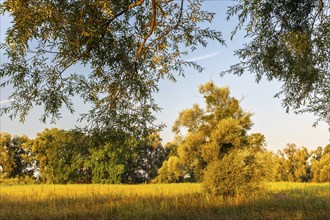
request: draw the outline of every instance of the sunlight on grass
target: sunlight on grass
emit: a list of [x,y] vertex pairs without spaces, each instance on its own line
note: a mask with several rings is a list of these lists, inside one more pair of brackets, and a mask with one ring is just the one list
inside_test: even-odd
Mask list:
[[326,219],[330,214],[330,183],[321,184],[301,183],[266,183],[263,191],[249,197],[239,196],[232,198],[225,198],[215,197],[205,193],[200,184],[183,183],[180,184],[121,185],[0,185],[0,219],[119,219],[266,219]]

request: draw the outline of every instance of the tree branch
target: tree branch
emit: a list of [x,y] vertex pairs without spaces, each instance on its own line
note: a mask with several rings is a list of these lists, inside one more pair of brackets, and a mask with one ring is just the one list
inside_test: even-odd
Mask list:
[[[173,30],[176,29],[179,25],[180,24],[183,12],[183,4],[184,0],[181,0],[180,11],[179,15],[178,16],[176,24],[172,27],[168,28],[164,33],[156,38],[145,47],[147,48],[158,40],[164,37],[170,33],[172,29]],[[170,23],[172,23],[171,21]]]
[[137,62],[141,55],[143,51],[145,43],[146,43],[147,39],[151,36],[154,31],[156,25],[157,13],[156,4],[156,0],[152,0],[152,16],[151,20],[150,29],[148,33],[144,38],[142,44],[140,46],[135,59],[135,62]]

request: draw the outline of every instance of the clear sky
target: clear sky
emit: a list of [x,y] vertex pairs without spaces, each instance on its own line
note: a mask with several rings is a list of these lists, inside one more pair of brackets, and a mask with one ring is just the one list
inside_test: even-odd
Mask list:
[[[230,1],[205,1],[203,8],[217,13],[216,19],[210,27],[222,31],[224,37],[226,41],[227,46],[218,45],[214,42],[210,42],[207,48],[201,48],[185,58],[189,60],[195,61],[204,67],[204,71],[200,73],[193,69],[187,68],[185,73],[185,77],[178,77],[176,83],[171,82],[164,80],[159,83],[159,92],[155,94],[156,101],[163,110],[157,114],[158,122],[167,124],[167,127],[160,133],[164,143],[172,140],[171,126],[181,110],[191,107],[195,103],[203,104],[203,99],[198,92],[198,86],[210,80],[214,81],[216,85],[229,87],[233,96],[239,99],[243,98],[241,104],[245,110],[254,113],[252,120],[254,123],[251,133],[259,132],[265,135],[267,143],[267,148],[274,151],[284,148],[287,143],[294,143],[298,146],[305,146],[310,149],[314,149],[318,146],[324,146],[329,143],[329,138],[328,125],[322,121],[317,127],[311,127],[317,118],[310,114],[296,115],[293,113],[287,114],[281,104],[281,100],[273,97],[279,90],[282,84],[275,81],[270,82],[263,80],[257,85],[252,74],[247,73],[240,77],[229,75],[222,77],[218,76],[220,72],[226,70],[233,64],[239,61],[234,55],[234,50],[240,48],[246,39],[242,37],[244,33],[241,33],[235,37],[233,41],[229,40],[231,31],[236,21],[226,22],[225,17],[226,8],[230,3]],[[43,131],[44,128],[56,127],[66,129],[74,128],[77,123],[78,115],[71,115],[64,109],[62,113],[63,118],[55,124],[43,124],[38,120],[42,113],[38,108],[33,110],[27,118],[25,124],[20,124],[17,119],[11,120],[5,115],[0,118],[0,127],[1,131],[20,135],[25,134],[32,138],[39,132]],[[6,30],[10,24],[10,18],[6,15],[1,15],[1,34],[0,38],[2,43]],[[7,100],[10,93],[10,88],[1,88],[0,99],[1,97],[0,106],[8,104]],[[89,109],[79,101],[75,101],[77,113],[81,112],[85,112]],[[1,62],[5,62],[5,57],[2,50],[0,56]]]

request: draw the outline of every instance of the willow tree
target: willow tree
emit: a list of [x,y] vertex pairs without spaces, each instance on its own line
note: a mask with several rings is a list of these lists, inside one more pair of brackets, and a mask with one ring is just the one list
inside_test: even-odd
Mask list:
[[306,112],[310,112],[314,114],[318,117],[318,121],[323,121],[328,122],[330,115],[330,1],[324,0],[257,0],[253,1],[237,0],[237,3],[228,9],[228,19],[237,15],[238,20],[238,24],[232,33],[235,34],[237,30],[243,28],[246,32],[246,37],[250,40],[240,49],[236,51],[236,55],[241,59],[241,62],[232,66],[228,72],[240,75],[246,72],[251,72],[255,74],[257,82],[264,77],[270,80],[279,80],[282,84],[282,89],[275,95],[283,98],[283,105],[287,110],[292,109],[297,113]]
[[[7,30],[5,42],[1,46],[9,60],[0,66],[0,76],[4,81],[0,87],[12,86],[11,104],[1,109],[1,113],[9,113],[11,117],[19,117],[20,121],[24,121],[30,110],[36,106],[43,106],[44,112],[41,117],[43,122],[50,117],[53,122],[61,116],[59,111],[64,105],[72,112],[76,111],[72,101],[73,97],[79,97],[92,108],[81,116],[88,121],[91,128],[119,128],[139,135],[147,129],[155,120],[153,112],[159,110],[152,97],[152,93],[158,89],[157,82],[164,77],[174,81],[177,75],[183,74],[183,67],[189,65],[201,70],[198,65],[183,60],[182,56],[191,50],[195,50],[199,45],[206,46],[209,39],[224,43],[219,32],[200,25],[212,21],[215,13],[201,10],[202,1],[198,0],[181,1],[161,0],[126,0],[104,1],[89,0],[75,1],[62,0],[48,1],[33,0],[29,1],[21,0],[5,0],[0,5],[0,13],[10,15],[12,19],[12,26]],[[78,66],[83,68],[74,68]]]

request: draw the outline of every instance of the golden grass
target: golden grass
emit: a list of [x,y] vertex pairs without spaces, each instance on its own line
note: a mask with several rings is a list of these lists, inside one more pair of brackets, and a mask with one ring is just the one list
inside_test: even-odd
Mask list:
[[0,185],[0,219],[127,219],[327,219],[330,215],[330,183],[322,184],[300,183],[266,183],[263,192],[247,197],[240,196],[225,199],[208,195],[203,190],[200,184],[182,183],[184,184],[161,184],[139,185]]

